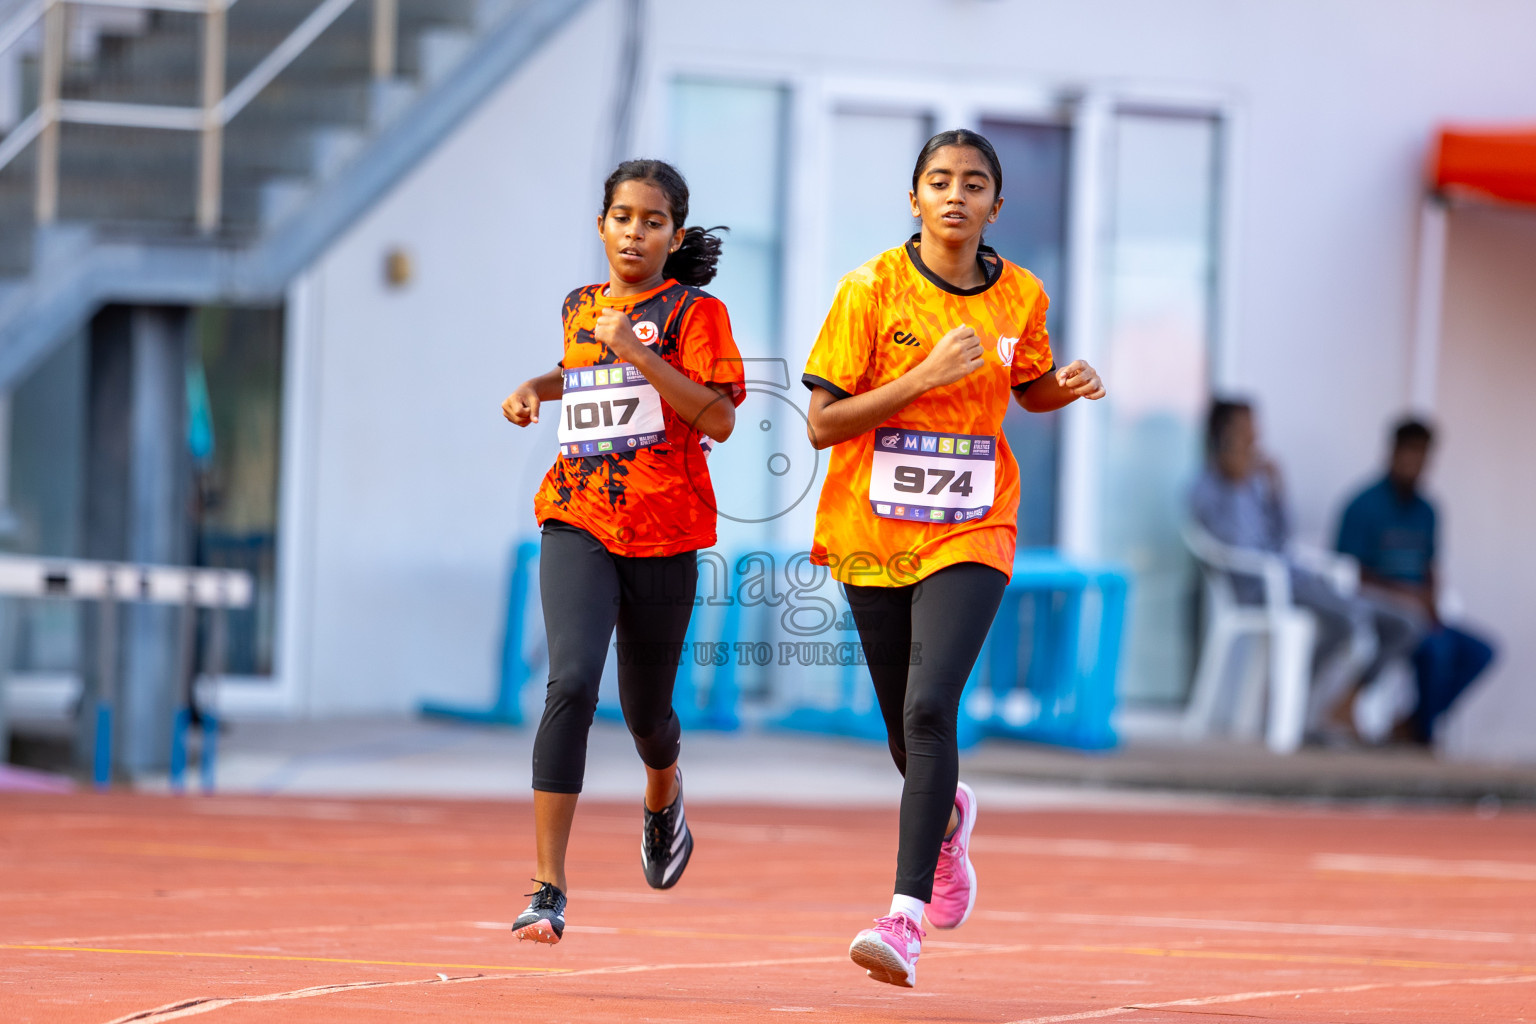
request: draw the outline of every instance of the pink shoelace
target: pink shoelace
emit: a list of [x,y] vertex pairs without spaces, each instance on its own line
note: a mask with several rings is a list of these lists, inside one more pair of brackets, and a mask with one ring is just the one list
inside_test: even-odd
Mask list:
[[922,929],[905,914],[896,914],[875,919],[876,929],[894,931],[901,935],[903,939],[909,939],[914,931],[919,941],[926,936],[926,932]]

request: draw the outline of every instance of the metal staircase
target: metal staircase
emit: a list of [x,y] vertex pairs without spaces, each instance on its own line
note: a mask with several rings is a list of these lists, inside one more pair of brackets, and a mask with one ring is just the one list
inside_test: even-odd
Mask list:
[[[587,1],[569,0],[93,0],[0,0],[0,75],[10,74],[18,119],[0,139],[0,394],[107,301],[172,304],[268,301],[404,175]],[[119,15],[93,25],[85,14],[105,8]]]

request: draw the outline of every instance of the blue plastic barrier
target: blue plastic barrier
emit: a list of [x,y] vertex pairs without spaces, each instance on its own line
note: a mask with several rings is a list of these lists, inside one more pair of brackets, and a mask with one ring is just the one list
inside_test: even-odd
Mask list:
[[93,783],[96,789],[104,791],[110,787],[111,780],[113,716],[112,705],[102,700],[96,706],[93,766]]
[[[995,621],[970,676],[962,699],[957,731],[960,748],[967,749],[989,734],[1093,750],[1112,748],[1117,742],[1111,725],[1127,588],[1125,576],[1115,569],[1082,567],[1067,562],[1053,551],[1021,551]],[[841,672],[839,697],[835,707],[793,707],[774,721],[777,726],[795,730],[885,740],[885,727],[871,693],[866,669],[849,665]],[[1019,668],[1022,613],[1026,599],[1033,602],[1029,665],[1021,679]],[[1094,641],[1086,655],[1082,647],[1087,599],[1097,594],[1098,612]]]
[[[185,775],[188,763],[188,736],[192,726],[192,713],[189,707],[178,710],[173,723],[172,747],[169,771],[169,783],[173,792],[180,793],[185,791]],[[201,746],[199,760],[199,773],[201,789],[210,794],[214,788],[217,749],[218,721],[205,711],[201,715]]]
[[884,742],[887,738],[887,731],[864,666],[848,665],[842,667],[839,677],[839,702],[833,707],[800,706],[792,708],[771,721],[773,726],[794,731],[829,734]]
[[[1111,725],[1128,587],[1124,573],[1112,568],[1075,565],[1053,551],[1021,551],[994,623],[962,699],[961,718],[973,739],[994,735],[1090,750],[1111,749],[1117,741]],[[1020,673],[1021,628],[1026,601],[1032,605],[1028,666]],[[1089,603],[1096,596],[1097,621],[1088,622]],[[1096,626],[1087,644],[1083,641],[1089,625]]]
[[[423,715],[484,724],[519,725],[523,721],[519,698],[524,686],[533,683],[533,668],[524,656],[526,614],[531,601],[537,600],[534,570],[540,548],[538,540],[526,539],[515,545],[509,577],[501,664],[495,700],[490,708],[473,708],[426,701],[419,708]],[[703,695],[695,684],[691,662],[680,667],[673,704],[684,728],[731,731],[740,727],[735,658],[727,658],[724,665],[713,666],[709,684]],[[740,608],[734,601],[724,607],[719,632],[730,637],[739,629]],[[699,608],[692,617],[686,638],[685,653],[696,651],[704,609]],[[598,717],[617,719],[623,717],[615,701],[599,704]]]
[[495,701],[490,708],[472,708],[435,702],[425,702],[419,707],[422,715],[493,725],[519,725],[523,721],[519,700],[521,689],[533,673],[523,654],[526,610],[533,590],[532,567],[540,552],[537,540],[523,540],[515,546],[511,562],[500,670]]
[[[1127,594],[1126,576],[1116,569],[1072,564],[1053,551],[1021,551],[998,613],[962,698],[958,733],[962,749],[991,734],[1093,750],[1111,748],[1117,743],[1111,724]],[[741,727],[738,643],[762,639],[744,635],[743,603],[734,583],[748,556],[725,557],[717,552],[704,552],[720,573],[725,592],[701,598],[689,625],[674,693],[674,706],[684,728],[731,731]],[[483,723],[514,725],[522,722],[518,695],[533,679],[533,669],[523,655],[525,614],[535,595],[533,568],[540,547],[535,539],[516,544],[510,572],[501,670],[495,703],[487,710],[423,703],[422,714]],[[837,669],[837,690],[830,704],[790,706],[770,722],[774,727],[884,741],[885,728],[863,665],[849,663]],[[1031,612],[1027,663],[1021,671],[1022,627],[1026,607]],[[616,701],[605,701],[598,706],[598,716],[615,721],[623,717]],[[776,573],[780,565],[773,555],[763,552]]]

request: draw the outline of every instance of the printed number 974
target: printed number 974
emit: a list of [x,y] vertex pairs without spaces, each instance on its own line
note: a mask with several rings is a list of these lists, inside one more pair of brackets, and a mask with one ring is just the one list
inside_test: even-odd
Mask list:
[[[894,489],[899,492],[937,495],[946,490],[968,497],[973,491],[971,476],[971,471],[967,470],[957,476],[954,470],[904,466],[896,466]],[[927,480],[928,476],[936,477],[936,482],[929,488]]]

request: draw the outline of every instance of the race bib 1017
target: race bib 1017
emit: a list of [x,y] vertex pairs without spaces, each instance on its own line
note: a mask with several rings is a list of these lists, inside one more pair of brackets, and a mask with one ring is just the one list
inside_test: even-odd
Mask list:
[[869,498],[874,513],[879,517],[933,523],[957,523],[984,517],[994,501],[996,438],[989,435],[961,435],[883,427],[876,429]]
[[665,438],[665,427],[660,396],[643,375],[631,364],[619,363],[565,370],[558,437],[563,457],[575,458],[632,451],[659,443]]

